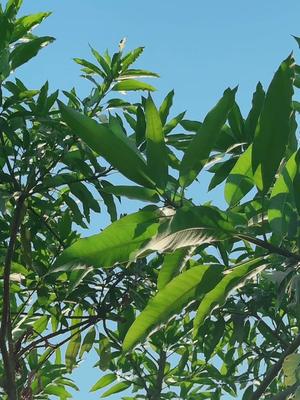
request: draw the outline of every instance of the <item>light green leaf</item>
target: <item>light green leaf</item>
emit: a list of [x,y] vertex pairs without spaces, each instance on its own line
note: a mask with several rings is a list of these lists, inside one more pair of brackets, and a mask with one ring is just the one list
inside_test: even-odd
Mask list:
[[114,374],[112,373],[110,373],[100,378],[96,383],[91,389],[90,392],[93,392],[98,390],[106,386],[107,386],[117,379],[117,376]]
[[60,386],[56,384],[50,384],[44,389],[44,393],[50,395],[56,396],[62,398],[72,398],[72,395],[62,386]]
[[81,139],[95,151],[106,159],[110,164],[116,168],[125,176],[129,179],[143,186],[149,187],[153,187],[153,182],[150,177],[147,165],[139,152],[134,146],[132,142],[124,135],[118,135],[110,129],[107,124],[99,124],[90,118],[59,102],[60,109],[64,120],[69,126]]
[[108,187],[104,188],[104,192],[113,194],[116,196],[123,196],[131,199],[135,199],[148,202],[152,202],[156,203],[160,201],[160,200],[159,196],[155,190],[150,189],[142,187],[134,186],[106,186]]
[[247,149],[239,158],[230,173],[227,179],[225,187],[225,198],[227,202],[230,206],[237,203],[251,190],[254,185],[252,169],[251,161],[252,159],[252,144]]
[[28,61],[35,56],[36,56],[40,49],[44,47],[56,39],[52,37],[46,36],[45,37],[41,37],[34,39],[29,42],[20,44],[14,49],[10,55],[11,67],[13,69],[15,69]]
[[101,398],[104,398],[116,393],[118,393],[127,389],[131,386],[131,383],[127,382],[120,382],[118,383],[108,390],[103,394],[102,394]]
[[180,178],[179,180],[182,187],[187,187],[193,182],[205,164],[216,142],[222,127],[225,123],[229,112],[234,104],[236,90],[227,89],[219,102],[206,116],[203,123],[195,136],[191,141],[185,153],[181,163],[180,174]]
[[116,83],[112,88],[113,91],[135,91],[140,90],[151,91],[155,91],[156,89],[151,85],[147,83],[131,79],[130,80],[126,80],[122,81]]
[[51,15],[51,12],[41,12],[39,13],[33,14],[21,17],[22,18],[17,19],[17,20],[14,25],[14,29],[10,40],[11,43],[16,41],[20,39],[27,33],[32,29],[38,25],[46,18],[50,15]]
[[176,277],[170,282],[150,300],[146,307],[137,318],[127,333],[123,343],[123,351],[127,352],[133,348],[136,344],[140,342],[148,335],[150,331],[156,328],[159,324],[164,323],[173,315],[181,311],[183,307],[187,305],[190,301],[195,300],[200,296],[212,289],[218,282],[221,277],[222,266],[196,266]]
[[161,120],[162,125],[164,126],[166,122],[171,108],[173,103],[174,91],[175,90],[173,90],[169,92],[165,98],[159,109],[159,113]]
[[[268,219],[273,232],[279,235],[281,238],[287,234],[296,233],[297,213],[295,208],[294,191],[294,180],[297,174],[299,167],[299,159],[300,151],[293,154],[287,162],[277,179],[272,190],[271,195],[268,212]],[[297,187],[295,192],[299,190]]]
[[176,250],[172,253],[168,254],[165,254],[163,262],[161,268],[159,272],[157,283],[158,290],[163,289],[166,285],[168,283],[177,275],[184,264],[190,249],[185,248]]
[[244,263],[224,273],[226,275],[215,286],[212,290],[207,292],[201,302],[194,320],[194,337],[196,337],[200,327],[203,323],[205,319],[212,311],[215,307],[223,304],[231,291],[235,289],[243,283],[247,279],[258,273],[267,266],[262,258],[258,258]]
[[151,172],[153,179],[158,185],[159,187],[164,188],[166,184],[168,176],[168,159],[166,147],[164,140],[164,136],[162,128],[161,120],[157,109],[150,95],[148,96],[145,103],[146,134],[147,144],[146,150],[147,154],[147,160],[148,166]]
[[284,377],[285,383],[288,386],[292,386],[299,382],[300,362],[300,354],[296,353],[292,353],[294,354],[289,354],[284,360],[282,367],[284,373]]
[[292,107],[293,84],[294,70],[293,68],[294,60],[290,55],[280,66],[275,74],[266,94],[264,105],[255,134],[253,143],[252,160],[252,167],[256,184],[259,190],[266,193],[270,187],[273,181],[282,158],[284,156],[290,133],[290,122]]
[[154,208],[155,209],[142,211],[126,216],[113,223],[100,233],[80,240],[68,248],[61,254],[56,263],[56,267],[54,271],[58,269],[65,264],[86,264],[104,268],[111,267],[117,263],[121,263],[129,261],[133,255],[143,244],[157,233],[160,213],[158,209]]
[[139,69],[127,69],[126,71],[121,74],[118,78],[118,80],[122,80],[135,78],[152,77],[158,77],[160,76],[156,73],[150,71]]

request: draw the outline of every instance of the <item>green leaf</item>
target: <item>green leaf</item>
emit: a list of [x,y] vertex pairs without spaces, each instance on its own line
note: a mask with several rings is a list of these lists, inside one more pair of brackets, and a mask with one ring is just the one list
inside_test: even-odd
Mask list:
[[[300,151],[293,154],[287,162],[277,179],[272,190],[271,195],[268,212],[268,218],[272,231],[278,235],[281,239],[284,235],[295,234],[297,229],[296,225],[297,221],[297,212],[295,208],[294,191],[294,181],[299,169],[299,161]],[[295,193],[300,189],[297,186]]]
[[81,336],[79,332],[77,334],[73,336],[69,342],[66,350],[65,357],[66,368],[70,371],[72,371],[72,370],[76,364],[76,359],[80,349],[81,340]]
[[98,390],[106,386],[107,386],[117,379],[117,376],[114,374],[112,373],[110,373],[100,378],[96,383],[91,389],[90,392],[93,392]]
[[102,394],[101,398],[104,398],[110,396],[110,395],[118,393],[127,389],[131,386],[131,383],[129,382],[120,382],[118,383],[104,393]]
[[174,91],[175,90],[173,90],[169,92],[165,98],[159,109],[159,113],[161,120],[162,125],[164,126],[166,122],[171,108],[173,103]]
[[299,382],[300,362],[300,354],[296,353],[294,353],[286,356],[283,362],[282,368],[284,373],[284,377],[285,385],[290,386],[292,386]]
[[165,125],[163,129],[164,136],[170,133],[180,122],[184,117],[185,116],[185,112],[182,112],[175,117],[166,124]]
[[211,168],[210,167],[209,172],[214,172],[214,175],[210,182],[208,189],[208,191],[212,190],[214,188],[224,181],[228,176],[230,172],[234,166],[237,160],[236,158],[231,158],[227,160],[216,164]]
[[144,82],[139,81],[131,79],[130,80],[126,80],[118,82],[113,86],[111,90],[116,91],[135,91],[139,90],[150,91],[155,91],[156,89],[151,85]]
[[252,103],[252,107],[245,121],[245,134],[247,138],[250,144],[253,140],[259,119],[263,106],[265,99],[265,93],[263,89],[262,84],[259,82],[256,87],[256,91],[253,95]]
[[119,220],[114,222],[100,233],[77,241],[63,252],[58,258],[55,264],[56,268],[67,264],[86,264],[104,268],[111,267],[117,263],[121,263],[129,261],[134,255],[137,250],[148,240],[154,236],[157,232],[159,224],[159,210],[155,208],[149,211],[147,210],[138,212],[124,217]]
[[46,18],[50,15],[51,15],[51,12],[41,12],[39,13],[33,14],[21,17],[15,22],[13,32],[10,41],[11,43],[16,41],[20,39],[32,29],[37,26]]
[[101,66],[106,76],[110,78],[112,74],[110,66],[105,58],[100,55],[97,50],[96,50],[90,46],[92,53],[98,62],[100,66]]
[[190,249],[179,249],[174,251],[174,252],[169,254],[165,254],[163,262],[161,268],[159,272],[157,283],[158,290],[163,289],[166,285],[168,283],[177,275],[184,264]]
[[64,399],[74,397],[62,386],[60,386],[56,384],[50,384],[44,389],[44,393],[50,395],[56,396]]
[[280,66],[275,74],[266,94],[266,97],[254,138],[252,156],[252,165],[255,181],[257,186],[260,191],[267,192],[271,185],[283,156],[284,156],[290,133],[290,122],[292,107],[293,84],[294,70],[293,71],[294,60],[290,55]]
[[95,327],[92,327],[88,332],[85,337],[82,343],[79,355],[79,356],[81,359],[85,352],[87,353],[91,350],[93,345],[95,341],[96,332]]
[[169,283],[151,299],[146,307],[137,318],[129,330],[123,342],[123,351],[126,352],[132,349],[136,344],[140,342],[148,335],[150,331],[157,327],[159,324],[164,323],[173,315],[178,312],[192,300],[196,300],[200,296],[212,289],[218,282],[221,277],[222,266],[196,266],[176,277]]
[[83,66],[89,69],[93,73],[95,73],[103,77],[105,76],[100,68],[95,65],[92,63],[86,60],[78,58],[74,58],[73,60],[78,64]]
[[245,280],[250,278],[258,273],[267,266],[262,258],[258,258],[244,263],[232,269],[225,272],[225,276],[219,281],[211,291],[207,291],[206,295],[203,298],[197,311],[194,321],[194,330],[193,334],[195,338],[198,333],[199,328],[203,323],[206,317],[211,313],[214,308],[223,304],[231,291],[235,289],[242,284]]
[[56,39],[52,37],[46,36],[45,37],[41,37],[34,39],[29,42],[20,44],[14,49],[10,55],[11,67],[13,69],[15,69],[28,61],[35,56],[36,56],[40,49],[44,47]]
[[63,103],[59,102],[60,109],[64,120],[69,126],[84,142],[100,155],[104,157],[110,164],[116,168],[125,176],[129,179],[143,186],[149,187],[153,187],[153,182],[150,177],[147,165],[139,152],[134,146],[132,142],[124,135],[117,134],[111,130],[107,124],[99,124],[90,118],[64,105]]
[[142,187],[134,186],[114,186],[110,185],[103,189],[106,193],[110,193],[116,196],[123,196],[131,199],[135,199],[143,201],[156,203],[160,201],[160,200],[159,196],[155,190],[150,189]]
[[203,123],[195,136],[191,141],[187,149],[184,154],[181,164],[179,182],[182,187],[187,187],[193,182],[205,164],[216,142],[222,127],[225,123],[229,112],[234,104],[236,89],[233,90],[227,89],[219,102],[208,114],[205,118]]
[[160,76],[156,73],[150,71],[139,69],[127,69],[125,72],[121,73],[121,74],[118,79],[120,80],[131,79],[134,77],[136,78],[151,77],[158,77]]
[[147,144],[146,150],[147,154],[147,160],[148,166],[152,174],[153,180],[157,183],[159,187],[164,188],[166,184],[168,177],[168,159],[166,147],[164,140],[164,136],[162,128],[161,120],[157,109],[150,95],[149,96],[145,103],[146,134]]
[[94,198],[90,191],[89,191],[85,185],[80,182],[75,182],[77,183],[70,183],[69,185],[71,193],[81,201],[86,207],[90,208],[94,211],[96,212],[100,212],[100,207],[98,203]]
[[239,158],[235,164],[228,177],[226,182],[225,189],[225,198],[227,202],[230,206],[234,205],[240,201],[252,188],[254,185],[251,160],[252,158],[252,144],[247,149]]
[[156,236],[155,236],[143,246],[140,249],[136,254],[137,257],[147,254],[154,251],[163,252],[171,252],[184,247],[198,246],[205,243],[213,243],[220,240],[228,239],[234,233],[234,229],[226,214],[221,212],[215,208],[207,206],[202,206],[188,207],[184,206],[176,211],[171,210],[168,218],[161,223]]
[[121,62],[122,68],[122,72],[126,71],[130,65],[132,65],[136,60],[143,52],[144,51],[144,47],[140,47],[138,48],[137,48],[132,51],[125,56],[124,57]]

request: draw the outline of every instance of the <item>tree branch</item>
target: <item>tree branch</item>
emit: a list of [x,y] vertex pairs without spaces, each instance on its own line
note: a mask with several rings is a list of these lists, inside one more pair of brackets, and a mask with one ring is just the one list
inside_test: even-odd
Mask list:
[[268,387],[276,377],[280,371],[285,358],[290,354],[292,354],[300,345],[300,334],[298,334],[294,340],[279,359],[269,370],[266,375],[264,379],[258,388],[253,394],[250,400],[256,400],[260,399]]
[[[0,347],[3,359],[6,382],[6,388],[9,400],[17,400],[17,394],[15,378],[15,361],[14,348],[12,340],[11,328],[10,305],[10,279],[11,267],[17,236],[22,220],[22,210],[26,196],[23,192],[17,200],[15,209],[13,214],[13,218],[11,226],[10,237],[7,251],[4,264],[3,289],[3,296],[2,315],[0,333]],[[7,346],[7,341],[8,343],[8,349]]]

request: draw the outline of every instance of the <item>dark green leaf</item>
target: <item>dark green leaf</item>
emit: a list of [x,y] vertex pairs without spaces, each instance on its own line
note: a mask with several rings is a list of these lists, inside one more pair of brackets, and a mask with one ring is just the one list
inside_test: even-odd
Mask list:
[[155,91],[156,89],[152,86],[151,85],[144,82],[139,81],[131,79],[130,80],[126,80],[118,82],[113,86],[112,90],[115,91],[135,91],[139,90],[150,91]]
[[117,379],[117,377],[115,374],[111,373],[105,375],[98,380],[95,385],[91,388],[90,392],[93,392],[98,390],[106,386],[107,386]]
[[254,138],[252,156],[252,165],[255,181],[258,189],[266,193],[270,187],[274,179],[281,160],[285,153],[285,149],[290,135],[290,122],[292,107],[293,84],[294,70],[293,71],[294,60],[290,55],[281,65],[275,74],[267,92],[266,97]]
[[226,89],[222,98],[218,103],[208,114],[205,118],[201,127],[189,145],[185,153],[181,163],[180,174],[180,184],[184,187],[189,186],[194,180],[205,164],[213,148],[221,129],[224,124],[231,109],[234,103],[235,94],[236,90]]
[[159,272],[157,284],[158,290],[163,289],[166,285],[168,283],[179,273],[186,260],[189,253],[189,249],[185,248],[186,249],[179,249],[174,251],[174,252],[169,254],[165,254],[163,263]]
[[173,103],[174,91],[175,90],[173,90],[169,92],[165,98],[159,109],[159,113],[161,120],[162,125],[164,126],[166,122],[171,108]]
[[151,189],[135,186],[116,186],[110,185],[112,186],[108,186],[103,190],[107,193],[110,193],[115,195],[116,196],[123,196],[131,199],[135,199],[148,202],[152,202],[156,203],[160,201],[160,199],[156,191]]

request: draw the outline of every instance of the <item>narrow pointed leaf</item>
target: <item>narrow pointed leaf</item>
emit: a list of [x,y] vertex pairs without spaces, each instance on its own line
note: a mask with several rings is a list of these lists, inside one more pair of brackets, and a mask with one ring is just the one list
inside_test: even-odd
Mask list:
[[264,104],[265,98],[265,93],[263,89],[262,84],[259,82],[256,87],[256,91],[253,95],[252,103],[252,107],[246,119],[245,124],[245,134],[250,144],[253,140],[259,119]]
[[147,153],[147,160],[148,166],[152,174],[153,179],[158,185],[160,187],[164,188],[166,184],[168,176],[168,158],[167,153],[161,121],[158,111],[150,95],[149,96],[145,103],[146,136],[147,141],[147,145],[146,149]]
[[208,114],[205,118],[203,123],[195,136],[188,146],[181,163],[180,172],[180,182],[181,186],[186,187],[192,183],[199,173],[205,164],[216,142],[222,127],[225,123],[229,112],[233,106],[236,90],[227,89],[219,102]]
[[202,295],[213,288],[218,282],[221,277],[222,266],[197,266],[181,274],[175,278],[169,283],[151,299],[146,307],[137,318],[129,330],[124,340],[123,349],[126,352],[133,348],[136,344],[140,342],[149,334],[151,330],[155,329],[159,324],[164,323],[173,315],[178,312],[192,300],[196,300],[199,295]]
[[166,122],[171,108],[173,103],[174,91],[175,90],[173,90],[169,92],[165,98],[159,109],[159,113],[161,120],[163,126],[164,126]]
[[294,71],[293,67],[294,61],[290,55],[280,66],[275,74],[266,94],[264,105],[255,134],[253,143],[252,160],[252,166],[256,184],[259,190],[266,193],[270,187],[273,181],[282,158],[284,156],[290,133],[290,122],[292,107],[293,83]]
[[151,85],[147,83],[131,79],[127,80],[126,80],[118,82],[113,86],[112,90],[115,91],[135,91],[139,90],[146,91],[153,91],[157,90]]
[[135,199],[148,202],[152,202],[156,203],[160,201],[160,200],[159,196],[155,190],[137,186],[114,186],[110,185],[112,186],[107,186],[104,190],[106,193],[110,193],[116,196],[125,197],[132,199]]
[[118,393],[127,389],[131,386],[131,383],[129,382],[120,382],[118,383],[104,393],[102,394],[101,398],[104,398],[110,396],[110,395]]
[[265,261],[261,258],[253,260],[244,263],[232,269],[229,273],[225,274],[223,278],[219,281],[212,290],[207,292],[201,302],[194,320],[194,337],[197,337],[198,330],[203,323],[206,317],[211,313],[214,308],[223,304],[231,291],[235,289],[243,283],[247,279],[260,272],[264,268],[266,267]]
[[95,385],[94,384],[90,391],[91,392],[93,392],[98,390],[106,386],[107,386],[117,379],[117,377],[115,374],[111,373],[110,373],[106,375],[105,375],[98,380]]
[[40,12],[42,13],[33,14],[21,17],[22,18],[17,19],[15,23],[13,32],[10,41],[12,43],[20,39],[34,27],[38,25],[46,18],[50,15],[51,15],[51,12]]
[[118,135],[110,129],[108,124],[99,124],[92,119],[59,102],[60,109],[64,120],[69,126],[81,139],[95,151],[102,156],[113,166],[129,179],[146,187],[153,187],[153,182],[150,177],[146,163],[131,141],[124,135]]
[[254,185],[251,160],[252,158],[252,144],[247,149],[239,158],[230,173],[226,182],[225,189],[225,198],[227,202],[230,206],[237,203],[251,190]]

